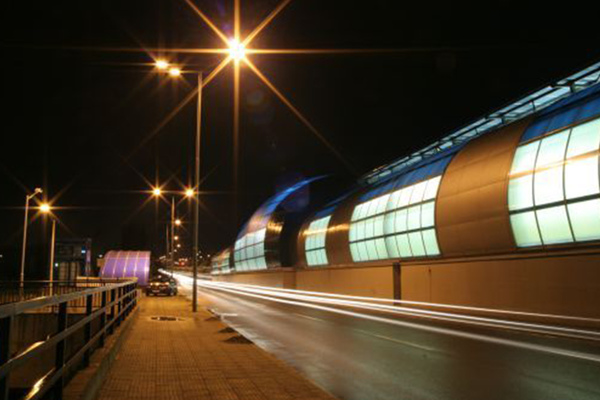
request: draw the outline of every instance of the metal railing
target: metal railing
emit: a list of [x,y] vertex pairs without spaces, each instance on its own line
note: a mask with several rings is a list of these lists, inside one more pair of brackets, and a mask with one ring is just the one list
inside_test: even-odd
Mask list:
[[[111,283],[97,280],[92,283],[60,286],[54,281],[51,286],[48,282],[33,290],[33,286],[28,283],[31,295],[36,297],[0,305],[0,400],[9,400],[9,378],[14,370],[23,366],[29,361],[38,360],[45,351],[54,350],[54,366],[36,381],[32,387],[27,389],[24,399],[30,400],[46,398],[51,394],[53,399],[61,399],[64,387],[67,380],[67,371],[72,371],[79,366],[88,367],[92,351],[96,348],[104,346],[105,340],[137,306],[137,280],[130,280]],[[56,331],[43,340],[34,343],[23,349],[11,350],[11,341],[15,328],[15,318],[36,311],[56,316]],[[83,344],[67,353],[66,346],[68,340],[83,332]],[[80,309],[83,304],[84,312],[76,315],[77,319],[69,324],[69,317],[74,310]],[[92,334],[92,324],[99,326]],[[24,294],[17,290],[18,295]],[[58,292],[53,291],[59,288]]]
[[544,87],[521,98],[500,109],[490,113],[470,124],[449,134],[430,145],[407,156],[377,168],[368,173],[359,179],[362,184],[367,185],[374,184],[410,170],[412,166],[447,149],[460,145],[482,135],[534,114],[575,93],[600,83],[600,61],[578,72]]

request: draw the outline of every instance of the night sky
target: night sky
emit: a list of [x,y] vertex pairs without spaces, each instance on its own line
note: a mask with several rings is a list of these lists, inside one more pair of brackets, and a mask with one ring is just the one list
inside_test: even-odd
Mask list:
[[[233,195],[232,70],[228,68],[204,90],[202,170],[204,174],[201,222],[201,249],[211,253],[233,242],[239,226],[276,188],[303,177],[326,174],[342,185],[352,183],[357,175],[409,153],[524,94],[599,60],[600,51],[596,12],[586,11],[587,2],[571,2],[549,10],[550,2],[496,1],[472,3],[382,0],[358,1],[293,0],[251,46],[259,48],[284,48],[399,49],[403,51],[347,55],[254,55],[251,59],[348,161],[352,170],[343,165],[248,69],[242,69],[239,196]],[[168,205],[152,201],[141,207],[148,198],[149,182],[165,183],[165,189],[179,189],[192,180],[195,107],[192,103],[154,136],[150,136],[166,115],[193,89],[194,75],[172,82],[152,70],[152,56],[142,49],[162,47],[177,48],[223,47],[221,41],[182,0],[141,0],[26,2],[19,0],[4,0],[0,6],[1,89],[0,192],[0,277],[8,277],[18,266],[25,193],[40,185],[59,209],[56,213],[63,225],[58,237],[92,237],[96,254],[117,248],[148,249],[161,253]],[[233,0],[196,0],[196,4],[226,33],[232,32]],[[242,1],[242,29],[246,34],[279,3],[272,0]],[[170,57],[186,69],[211,71],[223,56],[179,54]],[[32,254],[44,253],[49,227],[39,218],[30,226]],[[33,256],[27,268],[40,269],[43,256]],[[179,208],[180,215],[189,221],[189,207],[184,201]],[[139,51],[111,51],[107,49],[135,49]]]

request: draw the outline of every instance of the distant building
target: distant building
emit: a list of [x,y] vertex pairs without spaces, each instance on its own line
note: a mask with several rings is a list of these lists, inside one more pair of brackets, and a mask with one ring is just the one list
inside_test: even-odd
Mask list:
[[145,286],[148,281],[150,271],[151,251],[113,251],[106,252],[104,258],[104,262],[100,272],[101,278],[129,278],[133,277],[137,278],[139,286]]
[[73,281],[80,276],[94,276],[95,272],[93,269],[91,261],[91,252],[92,241],[88,238],[75,238],[73,239],[58,239],[56,242],[54,268],[54,279],[64,281]]

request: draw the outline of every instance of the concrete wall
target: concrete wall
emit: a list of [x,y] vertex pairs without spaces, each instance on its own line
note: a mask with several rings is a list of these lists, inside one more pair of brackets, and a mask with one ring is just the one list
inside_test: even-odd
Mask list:
[[[590,249],[586,251],[572,252],[533,253],[509,257],[468,258],[430,262],[403,263],[401,271],[401,299],[408,300],[554,314],[600,318],[600,251]],[[336,267],[236,274],[218,278],[224,281],[274,287],[382,298],[393,298],[393,274],[391,263],[358,267]]]
[[393,298],[393,290],[392,265],[384,265],[386,266],[372,267],[327,268],[329,269],[317,268],[313,269],[299,270],[296,277],[297,289],[304,290],[361,296],[387,298]]
[[465,305],[481,307],[600,318],[600,254],[591,253],[574,255],[558,254],[550,256],[526,256],[512,259],[502,258],[479,260],[459,260],[433,264],[411,265],[402,267],[402,299],[428,302]]

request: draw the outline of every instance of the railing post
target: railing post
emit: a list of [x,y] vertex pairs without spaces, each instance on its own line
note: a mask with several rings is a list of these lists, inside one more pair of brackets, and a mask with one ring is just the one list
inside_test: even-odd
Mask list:
[[119,287],[118,289],[117,287],[118,300],[117,315],[118,315],[116,323],[117,327],[120,326],[123,317],[121,313],[123,305],[123,287]]
[[[54,394],[53,398],[56,400],[62,399],[62,396],[64,384],[64,371],[61,371],[65,363],[65,351],[66,339],[62,339],[56,344],[55,371],[60,373],[60,376],[54,386]],[[67,327],[67,322],[68,310],[67,308],[68,302],[59,303],[58,314],[57,333],[63,332]]]
[[101,306],[100,306],[103,311],[100,315],[100,331],[102,332],[100,336],[99,343],[99,347],[104,347],[106,334],[104,330],[105,326],[106,326],[107,312],[106,308],[107,300],[107,292],[106,290],[101,293]]
[[[112,335],[114,331],[115,325],[114,318],[115,320],[115,305],[111,304],[110,311],[111,309],[111,316],[110,318],[111,324],[108,330],[108,333]],[[116,295],[116,291],[115,289],[111,289],[110,294],[111,292],[111,303],[115,303]]]
[[[8,361],[10,357],[10,351],[12,320],[13,320],[12,316],[8,316],[0,319],[0,365],[2,365]],[[8,400],[9,396],[9,378],[10,374],[8,373],[2,378],[0,378],[0,399],[4,400]]]
[[[86,317],[88,317],[92,314],[93,304],[93,295],[91,294],[86,296]],[[91,329],[92,321],[90,321],[85,325],[84,332],[84,345],[88,344],[91,338]],[[85,367],[89,366],[91,350],[89,347],[84,354],[84,365]]]

